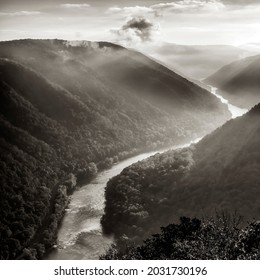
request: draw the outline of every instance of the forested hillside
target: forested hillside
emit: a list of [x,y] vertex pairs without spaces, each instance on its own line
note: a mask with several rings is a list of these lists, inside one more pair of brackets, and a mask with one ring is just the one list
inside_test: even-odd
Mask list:
[[[109,260],[200,260],[259,260],[260,254],[259,246],[260,246],[260,222],[250,222],[247,226],[241,227],[240,222],[240,217],[223,212],[222,214],[217,214],[215,218],[209,218],[201,220],[195,218],[191,219],[186,217],[180,217],[180,224],[170,224],[165,227],[161,227],[160,232],[148,238],[139,246],[132,244],[122,248],[112,245],[105,255],[101,256],[100,259]],[[195,273],[199,275],[204,268],[197,268]]]
[[77,43],[55,40],[19,40],[0,43],[0,150],[1,190],[0,205],[2,210],[0,221],[0,259],[12,259],[41,258],[45,251],[54,243],[58,225],[68,201],[68,197],[77,185],[81,185],[95,175],[98,169],[109,167],[115,162],[128,156],[146,150],[182,143],[203,135],[230,118],[227,108],[206,91],[191,83],[164,67],[135,52],[107,43]]
[[[177,126],[181,133],[191,133],[196,125],[196,131],[208,129],[212,122],[211,128],[215,127],[225,120],[230,117],[226,107],[206,91],[154,61],[137,52],[107,42],[89,42],[85,41],[73,42],[58,40],[19,40],[0,43],[0,57],[8,58],[29,67],[49,80],[63,87],[89,106],[102,110],[102,116],[108,110],[113,110],[131,105],[137,106],[141,103],[149,108],[142,112],[142,116],[150,107],[164,118],[163,123],[169,121],[168,127]],[[101,105],[105,105],[105,112]]]
[[178,221],[180,216],[200,217],[214,215],[215,211],[227,210],[231,213],[235,211],[244,218],[244,222],[260,218],[260,153],[259,149],[260,137],[260,105],[257,105],[244,116],[230,121],[207,136],[197,144],[187,148],[156,155],[146,160],[137,163],[127,168],[119,175],[110,180],[106,189],[106,201],[105,214],[102,220],[104,232],[108,234],[113,233],[116,237],[119,243],[123,240],[139,243],[148,236],[159,231],[160,227]]
[[206,84],[210,84],[220,89],[220,94],[226,98],[232,103],[243,108],[249,108],[249,109],[260,102],[260,57],[258,54],[257,56],[253,56],[242,59],[225,66],[209,77],[205,80]]

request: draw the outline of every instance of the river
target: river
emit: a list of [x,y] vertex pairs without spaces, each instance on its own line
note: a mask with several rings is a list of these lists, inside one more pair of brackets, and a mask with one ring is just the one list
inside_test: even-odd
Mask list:
[[[119,174],[123,169],[132,164],[147,158],[159,152],[163,152],[166,150],[161,150],[159,151],[144,153],[130,158],[116,164],[110,169],[101,172],[88,184],[75,191],[72,196],[71,200],[62,222],[58,235],[56,248],[49,253],[46,259],[53,260],[67,260],[98,259],[100,255],[105,253],[107,248],[112,244],[114,238],[103,235],[100,220],[104,212],[104,206],[105,200],[104,193],[106,185],[109,179]],[[211,86],[211,93],[218,97],[221,101],[223,103],[227,104],[233,118],[240,116],[247,112],[247,110],[235,106],[231,104],[225,99],[217,93],[217,89]],[[175,149],[188,146],[192,143],[198,142],[201,139],[197,139],[190,143],[183,145],[172,147],[172,149]]]
[[232,115],[232,117],[233,119],[241,116],[248,112],[248,109],[238,107],[229,103],[229,101],[217,93],[218,89],[215,87],[210,86],[211,90],[211,93],[217,97],[218,98],[219,98],[222,103],[227,104],[229,112],[230,111]]
[[[164,152],[166,150],[159,150],[138,155],[125,160],[114,165],[109,169],[101,172],[88,184],[75,191],[72,196],[70,203],[63,219],[58,233],[57,244],[56,248],[49,253],[46,259],[53,260],[67,260],[98,259],[100,255],[105,253],[106,249],[112,244],[114,238],[103,235],[100,220],[104,212],[104,206],[105,200],[104,193],[106,185],[109,179],[121,173],[122,170],[134,163],[140,161],[160,152]],[[197,139],[190,143],[172,147],[174,149],[188,146],[192,143],[198,142],[201,139]]]

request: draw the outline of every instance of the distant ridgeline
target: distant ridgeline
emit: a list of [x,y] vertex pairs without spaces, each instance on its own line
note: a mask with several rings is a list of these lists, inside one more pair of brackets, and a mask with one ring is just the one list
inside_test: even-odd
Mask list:
[[[111,179],[108,183],[105,194],[106,200],[105,213],[102,219],[103,228],[105,233],[114,235],[118,241],[119,247],[123,244],[141,244],[143,240],[152,234],[160,231],[160,227],[177,222],[181,216],[202,218],[200,217],[208,217],[224,210],[232,213],[236,212],[243,217],[244,224],[260,218],[260,104],[249,111],[246,115],[230,121],[207,136],[200,142],[188,148],[157,154],[150,158],[137,163],[123,170],[121,174]],[[259,247],[260,235],[260,229],[258,225],[255,236]]]
[[205,79],[205,83],[212,85],[216,87],[221,91],[221,95],[229,100],[233,104],[243,108],[247,108],[249,109],[260,102],[260,55],[255,56],[251,56],[234,62],[223,67],[212,75]]
[[72,42],[57,40],[18,40],[0,43],[0,164],[0,204],[1,208],[0,225],[0,259],[12,259],[41,258],[46,250],[55,242],[57,227],[68,201],[68,194],[72,193],[76,185],[82,184],[96,174],[97,170],[111,166],[114,162],[143,151],[185,142],[206,134],[225,122],[230,116],[226,106],[206,91],[139,53],[108,43]]

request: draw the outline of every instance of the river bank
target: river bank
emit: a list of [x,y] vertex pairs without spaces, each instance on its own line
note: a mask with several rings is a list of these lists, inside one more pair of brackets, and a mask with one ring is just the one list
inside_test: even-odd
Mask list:
[[[155,151],[141,153],[123,160],[111,166],[111,168],[99,172],[96,177],[87,184],[75,189],[68,205],[66,205],[65,213],[60,225],[57,237],[57,243],[51,251],[46,255],[45,259],[77,259],[98,259],[100,255],[104,254],[109,247],[113,242],[113,237],[108,237],[103,235],[100,220],[104,212],[104,207],[105,199],[104,195],[106,185],[109,179],[121,173],[123,169],[131,165],[136,162],[143,160],[157,153],[161,153],[169,149],[174,149],[183,148],[199,141],[202,138],[198,138],[193,141],[182,145],[178,145],[164,149],[159,149]],[[222,103],[227,104],[229,110],[233,118],[240,116],[247,112],[247,109],[239,108],[231,104],[219,94],[217,94],[217,89],[211,86],[210,88],[211,93],[221,100]]]
[[216,87],[210,86],[210,92],[218,98],[223,104],[227,104],[228,108],[232,115],[232,119],[239,117],[243,115],[248,112],[248,109],[238,107],[230,103],[227,99],[223,98],[219,93],[218,95],[218,89]]
[[[157,153],[161,153],[169,149],[159,149],[161,150],[143,153],[124,160],[114,165],[110,169],[102,171],[89,183],[74,191],[69,204],[67,208],[59,229],[56,248],[49,252],[45,258],[46,259],[98,259],[101,254],[104,254],[107,249],[113,242],[113,238],[103,235],[100,220],[104,212],[104,204],[105,200],[104,195],[106,185],[109,179],[121,173],[122,170],[128,166],[151,156]],[[191,144],[200,140],[202,138],[198,138],[188,143],[181,145],[177,145],[171,148],[176,149],[189,146]]]

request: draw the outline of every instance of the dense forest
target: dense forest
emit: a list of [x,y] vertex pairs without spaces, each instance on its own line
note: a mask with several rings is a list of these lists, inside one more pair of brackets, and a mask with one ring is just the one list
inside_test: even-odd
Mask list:
[[260,153],[259,149],[260,137],[260,103],[242,117],[230,121],[212,133],[202,139],[199,143],[187,148],[176,150],[171,150],[162,154],[157,154],[150,158],[139,162],[123,170],[121,174],[111,179],[106,188],[106,200],[105,213],[102,219],[103,230],[107,234],[114,234],[119,244],[126,242],[139,244],[150,235],[159,231],[161,226],[177,222],[180,216],[184,216],[201,218],[206,215],[213,215],[215,211],[226,210],[230,212],[236,211],[240,215],[244,217],[244,221],[260,218]]
[[225,122],[230,116],[225,105],[221,104],[214,96],[155,62],[140,54],[108,43],[93,43],[87,42],[77,43],[55,40],[19,40],[0,43],[0,173],[0,204],[1,208],[0,227],[0,259],[28,259],[41,258],[47,249],[54,244],[59,223],[73,190],[89,180],[100,170],[110,166],[117,161],[139,152],[182,143],[203,135]]
[[201,220],[195,218],[191,219],[186,217],[180,217],[180,224],[170,224],[165,227],[161,227],[160,233],[155,234],[148,238],[140,246],[125,244],[124,248],[114,245],[112,245],[105,255],[101,256],[100,259],[107,260],[197,260],[259,260],[260,256],[260,222],[252,222],[244,227],[240,226],[241,218],[235,214],[231,215],[223,211],[220,215],[218,212],[215,218],[209,218]]
[[206,79],[204,83],[212,85],[216,87],[220,90],[222,96],[228,99],[231,103],[240,107],[249,109],[260,102],[260,95],[259,91],[260,85],[260,55],[251,56],[234,62],[223,67],[213,74]]

